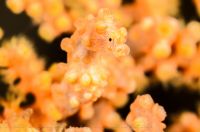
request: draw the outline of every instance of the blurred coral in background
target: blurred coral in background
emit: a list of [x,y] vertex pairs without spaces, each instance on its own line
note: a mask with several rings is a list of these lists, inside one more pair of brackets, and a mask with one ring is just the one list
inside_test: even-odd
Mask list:
[[65,0],[6,0],[0,2],[0,132],[74,132],[106,132],[110,131],[117,132],[200,132],[200,45],[199,47],[200,39],[200,0],[188,0],[187,2],[179,0]]

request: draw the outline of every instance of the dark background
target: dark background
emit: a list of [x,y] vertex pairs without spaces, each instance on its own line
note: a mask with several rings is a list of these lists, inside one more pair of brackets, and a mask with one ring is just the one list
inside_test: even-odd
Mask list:
[[[37,52],[40,56],[46,59],[47,63],[46,67],[47,69],[51,63],[56,62],[66,62],[66,53],[60,49],[60,43],[63,37],[70,36],[70,34],[62,34],[50,44],[44,41],[38,36],[37,31],[37,26],[32,24],[30,18],[23,13],[18,15],[14,14],[8,9],[6,8],[5,4],[5,0],[0,0],[0,25],[4,30],[4,36],[3,40],[11,37],[14,35],[25,35],[32,41]],[[200,92],[187,90],[187,88],[179,87],[181,88],[174,88],[169,85],[164,87],[161,83],[157,82],[151,84],[144,93],[149,93],[153,97],[154,101],[158,103],[164,107],[168,115],[165,122],[168,126],[171,122],[171,116],[182,111],[189,110],[195,112],[197,112],[196,104],[200,101]],[[193,20],[199,20],[197,13],[193,4],[192,5],[192,0],[181,0],[181,4],[180,9],[181,13],[178,17],[183,17],[186,22]],[[131,95],[129,103],[125,108],[118,110],[124,118],[129,111],[129,105],[135,98],[135,95]],[[133,0],[124,0],[122,4],[127,4]]]

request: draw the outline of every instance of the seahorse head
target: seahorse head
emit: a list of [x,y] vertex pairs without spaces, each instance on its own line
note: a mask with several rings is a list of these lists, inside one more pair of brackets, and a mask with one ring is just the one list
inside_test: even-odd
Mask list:
[[[119,26],[115,20],[113,14],[107,9],[102,9],[95,15],[97,16],[90,15],[85,18],[85,19],[77,21],[75,25],[76,29],[76,30],[72,36],[71,39],[71,43],[76,43],[74,46],[78,44],[83,46],[89,51],[100,52],[104,53],[109,52],[113,54],[117,57],[122,56],[129,54],[129,48],[126,44],[127,32],[125,28]],[[66,45],[60,46],[64,48],[62,49],[68,49],[63,46],[67,47],[67,43]],[[69,49],[73,49],[75,50],[76,48],[72,46],[73,47],[68,48]]]
[[92,50],[94,50],[98,51],[98,50],[111,52],[112,53],[116,56],[123,56],[128,54],[129,52],[129,47],[125,44],[127,36],[127,32],[125,28],[118,25],[117,24],[113,15],[108,9],[101,9],[96,16],[94,24],[92,25],[93,27],[90,33],[90,43],[89,48]]
[[111,51],[115,56],[123,56],[129,54],[129,47],[124,43],[126,43],[127,33],[126,29],[124,27],[120,27],[115,20],[113,14],[106,9],[101,9],[103,10],[100,10],[96,18],[95,27],[95,33],[92,34],[91,37],[95,37],[98,39],[95,41],[99,41],[96,43],[105,50]]

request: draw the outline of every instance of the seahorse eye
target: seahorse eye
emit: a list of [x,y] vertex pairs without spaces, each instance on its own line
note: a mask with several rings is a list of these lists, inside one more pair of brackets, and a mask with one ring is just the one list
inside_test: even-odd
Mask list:
[[22,79],[18,77],[18,78],[15,79],[13,83],[15,85],[19,84],[21,80]]
[[112,40],[112,38],[109,38],[110,43]]

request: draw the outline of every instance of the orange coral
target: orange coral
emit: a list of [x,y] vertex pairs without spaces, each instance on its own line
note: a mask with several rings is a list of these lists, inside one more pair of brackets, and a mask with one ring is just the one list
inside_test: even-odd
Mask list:
[[27,110],[21,113],[21,115],[17,116],[13,114],[15,113],[12,113],[13,115],[9,117],[0,124],[0,131],[5,132],[25,132],[29,131],[34,132],[40,132],[35,128],[33,127],[29,121],[30,117],[31,113],[32,115],[32,110],[30,109]]
[[111,10],[118,9],[120,7],[121,3],[122,0],[89,0],[86,2],[83,0],[64,0],[64,4],[69,8],[69,13],[72,17],[73,20],[76,20],[82,17],[86,16],[90,14],[95,14],[102,8],[109,8]]
[[68,132],[91,132],[90,128],[84,127],[80,128],[68,127],[70,128],[65,128],[66,125],[64,124],[59,124],[54,122],[50,124],[40,127],[42,128],[37,128],[33,127],[31,120],[33,111],[31,110],[33,109],[28,109],[18,114],[12,113],[12,115],[10,115],[4,120],[0,123],[0,131],[3,132],[28,132],[26,131],[33,132],[59,132],[63,131]]
[[135,0],[135,1],[129,4],[127,4],[118,9],[118,13],[119,17],[123,22],[122,23],[126,25],[128,27],[132,26],[133,21],[134,22],[137,22],[143,19],[150,17],[158,17],[173,16],[178,14],[179,13],[179,9],[178,8],[180,4],[180,0],[161,0],[163,1],[157,0]]
[[152,54],[153,57],[157,59],[164,58],[168,57],[171,53],[171,46],[174,41],[175,41],[176,37],[177,34],[179,30],[178,21],[175,19],[171,17],[148,17],[146,18],[145,18],[138,23],[132,26],[130,30],[129,29],[128,40],[129,44],[132,48],[133,53],[135,56],[145,54]]
[[34,23],[39,24],[38,34],[45,40],[49,42],[53,41],[56,37],[63,33],[70,32],[74,31],[74,26],[71,24],[79,18],[85,16],[89,14],[96,14],[100,8],[104,8],[106,7],[112,9],[116,9],[120,6],[121,2],[121,0],[103,0],[105,1],[99,0],[95,0],[86,2],[81,0],[72,1],[70,0],[33,0],[35,1],[29,0],[6,0],[7,7],[13,12],[17,14],[21,13],[21,12],[25,11],[28,16],[31,17]]
[[[158,15],[163,16],[174,15],[178,13],[179,1],[180,0],[161,0],[163,1],[157,0],[136,0],[135,5],[137,7],[136,12],[138,8],[140,14],[138,15],[143,16],[154,16]],[[146,10],[144,11],[141,10]]]
[[138,68],[145,72],[151,71],[156,78],[160,81],[166,84],[170,82],[176,87],[183,84],[188,86],[194,89],[199,89],[199,71],[198,57],[200,52],[198,44],[200,40],[199,36],[197,35],[200,31],[200,26],[199,22],[195,21],[191,21],[186,25],[181,24],[181,22],[176,19],[171,17],[161,16],[152,16],[150,17],[146,17],[137,23],[132,26],[129,30],[128,39],[128,43],[131,48],[132,54],[135,60],[136,66]]
[[200,118],[195,114],[191,112],[184,112],[175,120],[174,124],[171,124],[173,125],[169,127],[168,132],[186,132],[184,131],[191,132],[199,132],[200,130],[200,125],[199,127],[200,122]]
[[198,0],[193,0],[194,3],[196,7],[196,9],[199,15],[200,15],[200,1]]
[[128,125],[124,122],[120,116],[115,110],[114,108],[108,101],[104,100],[101,100],[94,105],[95,112],[93,118],[88,121],[88,126],[93,130],[91,131],[98,132],[103,132],[105,128],[113,130],[117,132],[131,132],[131,130]]
[[[0,55],[0,66],[4,68],[0,72],[4,77],[4,81],[10,85],[9,90],[15,94],[8,94],[7,99],[8,97],[9,102],[1,100],[6,108],[5,109],[4,115],[9,115],[14,112],[18,112],[22,110],[19,107],[22,102],[27,100],[25,97],[28,93],[34,101],[32,106],[34,113],[34,117],[39,119],[40,115],[41,117],[40,122],[34,121],[34,125],[40,125],[46,122],[50,122],[61,118],[59,113],[57,109],[51,100],[51,92],[50,88],[51,84],[51,77],[48,71],[44,71],[44,64],[43,60],[39,59],[34,52],[30,42],[26,38],[22,37],[16,38],[18,37],[13,37],[10,41],[5,41],[0,49],[1,50]],[[13,95],[18,94],[17,95],[17,98]],[[48,109],[44,109],[45,106]]]
[[75,128],[77,127],[73,128],[75,127],[71,127],[67,129],[66,128],[65,132],[92,132],[89,128],[85,127],[81,128]]
[[72,22],[71,18],[70,18],[69,14],[64,8],[63,0],[33,0],[35,1],[29,0],[7,0],[6,3],[9,9],[10,9],[15,13],[20,13],[23,11],[25,11],[29,17],[30,16],[33,20],[35,24],[36,23],[40,25],[38,31],[39,35],[45,40],[50,42],[51,41],[56,37],[62,33],[71,31],[73,29]]
[[138,96],[134,102],[130,105],[131,110],[126,119],[126,122],[131,126],[134,131],[139,132],[164,132],[163,130],[166,126],[161,122],[165,119],[166,115],[165,111],[163,107],[158,105],[159,104],[155,104],[150,95],[141,95],[143,96]]

